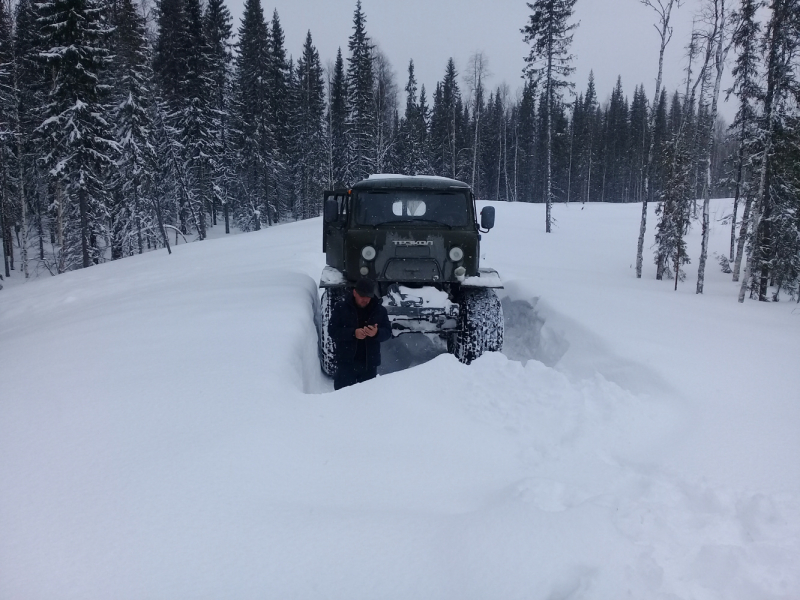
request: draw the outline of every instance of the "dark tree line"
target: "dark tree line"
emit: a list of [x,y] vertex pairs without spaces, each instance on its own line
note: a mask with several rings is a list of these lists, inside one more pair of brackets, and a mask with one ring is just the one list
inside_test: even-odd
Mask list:
[[[487,58],[476,53],[461,73],[451,58],[432,91],[417,83],[413,60],[404,72],[404,104],[392,65],[368,34],[367,19],[358,1],[347,45],[326,70],[309,31],[299,57],[289,57],[278,12],[266,18],[260,0],[247,0],[234,45],[232,17],[222,0],[159,0],[150,24],[135,0],[19,0],[13,11],[6,0],[0,0],[0,155],[2,159],[0,211],[6,277],[12,269],[60,272],[208,236],[213,226],[247,231],[319,214],[323,189],[349,185],[375,172],[441,175],[470,182],[479,198],[527,202],[658,202],[656,262],[663,277],[687,260],[682,238],[697,213],[696,198],[734,195],[743,207],[742,231],[732,237],[740,255],[748,242],[754,262],[747,274],[765,273],[790,292],[797,281],[797,255],[782,245],[796,238],[796,175],[788,158],[796,149],[796,42],[785,41],[773,52],[776,74],[773,88],[763,86],[770,34],[793,31],[797,0],[773,0],[784,26],[771,26],[762,43],[754,15],[758,0],[743,0],[730,42],[737,56],[734,74],[742,108],[729,131],[710,111],[710,67],[697,85],[670,93],[660,88],[653,106],[642,84],[627,95],[619,78],[608,100],[598,98],[593,75],[579,94],[569,94],[568,17],[576,0],[537,0],[525,34],[530,42],[547,34],[548,14],[559,19],[565,41],[548,82],[532,54],[520,91],[486,85]],[[772,117],[763,107],[770,88]],[[710,44],[697,39],[698,56]],[[766,180],[759,192],[758,173]]]

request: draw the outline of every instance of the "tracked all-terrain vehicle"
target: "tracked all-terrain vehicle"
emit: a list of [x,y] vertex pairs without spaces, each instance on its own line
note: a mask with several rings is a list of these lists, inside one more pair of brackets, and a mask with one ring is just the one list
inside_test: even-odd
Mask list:
[[496,270],[480,266],[480,238],[494,226],[494,207],[483,207],[478,225],[475,199],[470,187],[462,182],[441,177],[379,175],[359,182],[350,189],[325,192],[322,242],[327,264],[319,281],[323,290],[320,308],[320,358],[323,371],[332,376],[335,370],[333,340],[329,337],[328,326],[333,306],[346,295],[359,278],[374,280],[392,324],[393,335],[412,333],[434,334],[446,339],[448,350],[467,365],[485,351],[501,351],[503,342],[503,318],[501,304],[494,290],[503,286]]

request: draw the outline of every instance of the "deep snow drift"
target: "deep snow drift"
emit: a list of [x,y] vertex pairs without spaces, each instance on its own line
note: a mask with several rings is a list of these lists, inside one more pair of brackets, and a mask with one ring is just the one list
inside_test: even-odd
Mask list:
[[[386,345],[384,376],[336,393],[318,367],[314,318],[321,266],[319,219],[176,248],[172,256],[158,252],[5,289],[0,298],[0,599],[365,598],[453,598],[743,600],[800,598],[800,308],[794,303],[737,305],[735,285],[709,260],[705,295],[694,295],[695,265],[676,294],[670,282],[655,282],[649,256],[644,280],[636,280],[633,268],[639,205],[555,206],[555,232],[543,234],[543,206],[497,204],[497,228],[483,237],[484,264],[498,269],[507,285],[502,294],[507,326],[505,354],[486,355],[467,368],[426,338],[401,338]],[[730,230],[720,222],[730,203],[714,201],[711,252],[726,252]],[[698,231],[688,240],[696,264]]]

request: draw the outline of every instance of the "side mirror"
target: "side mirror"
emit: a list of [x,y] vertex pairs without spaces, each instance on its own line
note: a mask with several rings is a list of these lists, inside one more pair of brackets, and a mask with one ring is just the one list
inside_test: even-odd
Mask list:
[[337,200],[334,198],[329,198],[325,200],[324,211],[324,221],[329,224],[338,220],[338,215],[339,209]]
[[481,211],[481,229],[489,230],[493,228],[495,223],[495,208],[492,206],[485,206]]

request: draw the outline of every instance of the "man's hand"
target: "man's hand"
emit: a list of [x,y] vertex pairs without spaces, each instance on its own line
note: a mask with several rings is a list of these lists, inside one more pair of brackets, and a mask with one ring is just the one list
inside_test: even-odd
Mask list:
[[367,337],[367,333],[365,331],[366,328],[355,329],[355,335],[356,339],[361,340],[365,339]]
[[367,325],[363,330],[367,337],[373,337],[377,334],[378,330],[378,326],[376,325]]

